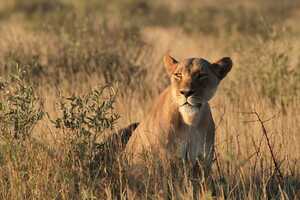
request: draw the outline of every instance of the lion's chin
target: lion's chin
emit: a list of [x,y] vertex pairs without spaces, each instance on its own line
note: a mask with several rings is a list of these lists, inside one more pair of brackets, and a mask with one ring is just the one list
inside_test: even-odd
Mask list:
[[200,111],[200,107],[196,105],[192,105],[188,103],[186,103],[182,105],[179,107],[180,112],[189,114],[193,114],[198,112]]
[[179,112],[180,112],[184,122],[187,124],[191,125],[195,123],[198,115],[200,112],[200,108],[199,106],[195,106],[188,104],[190,103],[185,103],[185,104],[179,107]]

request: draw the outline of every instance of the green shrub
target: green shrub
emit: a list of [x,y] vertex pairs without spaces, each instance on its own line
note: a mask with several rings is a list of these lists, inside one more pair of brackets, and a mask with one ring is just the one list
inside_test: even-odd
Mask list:
[[82,141],[85,143],[95,142],[100,133],[101,134],[108,129],[112,130],[119,116],[118,114],[114,112],[113,107],[115,100],[115,94],[114,90],[110,87],[106,86],[99,89],[94,90],[88,94],[82,97],[78,96],[74,96],[63,99],[60,103],[61,117],[58,118],[52,121],[55,124],[56,128],[65,129],[71,130],[74,137],[76,141]]
[[65,159],[65,164],[68,170],[67,175],[74,184],[78,194],[80,197],[85,188],[88,188],[92,191],[97,189],[101,176],[102,178],[106,175],[107,166],[110,166],[108,170],[114,171],[113,163],[114,159],[112,154],[107,153],[115,151],[112,149],[107,149],[108,151],[100,147],[99,142],[104,135],[104,133],[108,133],[112,131],[119,117],[119,115],[114,111],[115,93],[111,87],[106,86],[92,91],[88,94],[82,97],[78,96],[74,96],[67,98],[63,98],[60,103],[60,107],[61,115],[56,119],[52,121],[56,128],[60,129],[62,133],[66,133],[65,138],[69,146],[67,156]]
[[34,89],[26,78],[26,72],[21,67],[17,67],[16,73],[11,75],[9,79],[0,83],[2,91],[0,97],[0,120],[1,136],[15,139],[19,139],[23,140],[27,138],[32,134],[32,130],[39,120],[41,120],[44,114],[43,109],[42,103],[35,93]]

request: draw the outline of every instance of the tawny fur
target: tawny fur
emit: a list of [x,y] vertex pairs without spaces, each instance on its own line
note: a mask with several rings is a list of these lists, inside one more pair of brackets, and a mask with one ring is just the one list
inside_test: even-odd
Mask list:
[[[214,151],[215,127],[208,101],[212,98],[220,82],[230,70],[232,65],[230,58],[224,58],[217,62],[212,64],[205,60],[200,58],[194,58],[186,59],[179,63],[173,58],[169,56],[165,56],[164,60],[166,68],[171,80],[171,85],[164,90],[154,102],[151,111],[134,132],[126,146],[125,153],[131,167],[130,171],[133,178],[140,178],[146,173],[147,163],[145,156],[150,156],[150,159],[162,162],[179,159],[190,161],[193,165],[199,160],[208,171],[211,167]],[[184,91],[190,91],[190,96],[184,95]]]

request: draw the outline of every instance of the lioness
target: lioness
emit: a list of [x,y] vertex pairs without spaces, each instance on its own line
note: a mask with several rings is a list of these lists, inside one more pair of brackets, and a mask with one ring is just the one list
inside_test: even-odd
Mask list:
[[131,178],[137,178],[146,171],[140,171],[141,168],[146,167],[145,153],[153,158],[161,161],[179,159],[189,160],[193,165],[198,161],[202,162],[206,170],[210,169],[212,163],[214,151],[215,127],[208,101],[213,97],[221,80],[225,77],[232,67],[232,62],[229,57],[225,57],[217,62],[213,63],[201,58],[190,58],[179,62],[167,54],[164,58],[164,63],[172,84],[166,88],[155,101],[150,112],[133,133],[126,146],[125,153],[129,161],[131,168]]

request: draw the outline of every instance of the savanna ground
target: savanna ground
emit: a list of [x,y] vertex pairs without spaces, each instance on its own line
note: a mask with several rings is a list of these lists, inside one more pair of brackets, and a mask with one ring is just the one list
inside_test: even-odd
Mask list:
[[[126,166],[113,145],[100,146],[99,142],[113,132],[143,118],[147,113],[152,101],[169,82],[162,63],[162,56],[167,52],[179,60],[188,57],[201,57],[214,61],[224,56],[232,57],[234,64],[233,69],[222,83],[215,98],[210,102],[217,127],[216,153],[212,173],[212,183],[202,184],[200,196],[204,199],[300,199],[300,193],[300,45],[300,2],[295,0],[235,1],[231,0],[191,1],[169,0],[164,1],[128,0],[88,0],[25,0],[0,1],[0,194],[0,199],[126,199],[127,183],[124,173]],[[191,181],[187,178],[174,195],[169,188],[170,198],[192,199]],[[144,193],[148,199],[161,198],[153,186]],[[176,179],[169,178],[169,185],[175,185]]]

